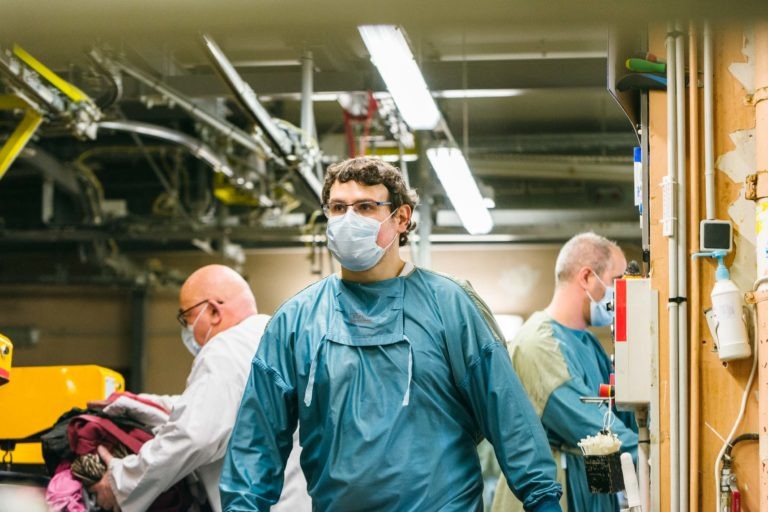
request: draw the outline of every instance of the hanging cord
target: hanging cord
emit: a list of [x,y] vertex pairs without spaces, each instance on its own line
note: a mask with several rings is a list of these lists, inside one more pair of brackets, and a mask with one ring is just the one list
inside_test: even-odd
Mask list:
[[[178,200],[178,191],[174,189],[163,172],[155,161],[142,140],[136,133],[130,131],[129,135],[141,152],[150,168],[153,172],[163,188],[169,197],[173,198],[181,214],[190,220],[194,220],[191,215],[186,209]],[[127,118],[119,107],[114,107],[115,112],[120,119],[127,120]]]

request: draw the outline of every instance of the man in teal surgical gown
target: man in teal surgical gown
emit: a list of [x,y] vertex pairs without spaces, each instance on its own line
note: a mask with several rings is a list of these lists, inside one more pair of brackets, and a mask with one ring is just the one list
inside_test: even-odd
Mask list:
[[[558,464],[564,463],[568,512],[619,512],[619,506],[616,494],[591,494],[586,478],[583,458],[577,444],[584,437],[597,434],[603,427],[607,406],[581,403],[580,396],[597,396],[600,384],[608,383],[612,367],[610,359],[594,335],[587,330],[587,326],[604,326],[612,323],[613,281],[624,274],[627,264],[622,251],[616,244],[594,233],[582,233],[571,238],[560,250],[555,267],[555,290],[549,306],[545,310],[532,314],[511,343],[513,364],[544,426]],[[637,431],[633,415],[629,413],[618,413],[611,428],[622,442],[621,451],[626,451],[637,457]],[[493,512],[513,512],[521,507],[507,490],[501,477],[494,499]]]
[[404,262],[398,248],[406,243],[417,196],[408,190],[399,171],[377,158],[356,158],[329,167],[322,195],[329,248],[341,265],[341,271],[303,290],[280,307],[267,327],[255,357],[229,446],[220,484],[224,511],[266,511],[279,497],[293,432],[298,422],[302,448],[301,462],[315,511],[367,512],[481,511],[482,478],[475,445],[485,436],[492,444],[512,490],[531,511],[559,511],[560,486],[555,480],[555,470],[545,433],[515,373],[487,307],[468,285]]

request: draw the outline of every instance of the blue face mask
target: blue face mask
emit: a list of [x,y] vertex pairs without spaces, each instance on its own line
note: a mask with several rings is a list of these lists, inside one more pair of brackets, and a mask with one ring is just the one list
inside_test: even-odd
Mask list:
[[375,219],[364,217],[354,212],[353,208],[349,208],[345,215],[337,217],[331,217],[328,222],[327,229],[327,238],[328,248],[343,267],[352,271],[365,271],[374,267],[381,259],[388,248],[399,236],[398,232],[386,247],[382,248],[376,243],[381,225],[388,220],[398,210],[394,210],[382,223]]
[[593,270],[592,272],[605,289],[605,293],[600,301],[595,301],[589,293],[585,290],[590,300],[590,325],[597,327],[606,326],[612,324],[614,319],[614,310],[612,302],[614,294],[613,286],[606,286]]
[[[194,333],[194,328],[197,322],[205,310],[209,306],[206,304],[202,309],[191,326],[181,327],[181,336],[183,344],[195,358],[202,348],[202,346],[196,341]],[[207,338],[210,333],[212,326],[210,326],[205,338]]]

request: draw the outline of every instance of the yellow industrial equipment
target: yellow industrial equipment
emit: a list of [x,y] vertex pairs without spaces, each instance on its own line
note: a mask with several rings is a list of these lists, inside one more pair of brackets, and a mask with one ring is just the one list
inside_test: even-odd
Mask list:
[[82,91],[62,78],[20,47],[15,44],[11,52],[0,51],[0,73],[5,76],[11,94],[0,96],[0,110],[19,111],[25,113],[17,127],[0,148],[0,179],[2,177],[33,136],[43,121],[56,119],[66,121],[66,125],[80,138],[96,139],[97,123],[102,116],[97,104]]
[[1,334],[0,335],[0,386],[1,386],[9,382],[10,378],[10,373],[12,364],[13,346],[8,338]]
[[[14,367],[12,376],[0,389],[0,409],[3,419],[0,424],[0,460],[7,463],[20,464],[44,464],[40,442],[24,442],[25,439],[51,427],[62,414],[74,407],[86,408],[86,402],[105,399],[114,392],[125,390],[124,378],[117,372],[94,365],[75,365],[67,366]],[[13,347],[8,339],[0,334],[0,353],[8,346],[8,365],[5,367],[5,359],[0,358],[0,369],[10,376],[10,357]]]
[[42,122],[44,116],[23,99],[15,96],[4,95],[0,97],[0,110],[18,110],[24,112],[24,116],[14,131],[8,138],[0,150],[0,179],[5,173],[16,158],[21,152]]

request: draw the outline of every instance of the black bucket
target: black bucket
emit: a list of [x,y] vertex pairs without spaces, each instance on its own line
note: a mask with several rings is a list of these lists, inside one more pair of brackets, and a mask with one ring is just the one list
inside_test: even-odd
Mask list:
[[625,489],[621,465],[620,452],[617,451],[610,454],[600,455],[585,455],[584,457],[586,474],[589,487],[591,492],[595,494],[609,494],[616,493]]

